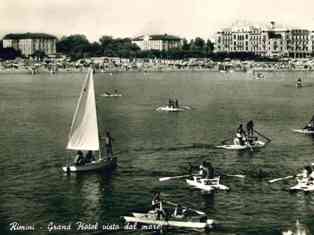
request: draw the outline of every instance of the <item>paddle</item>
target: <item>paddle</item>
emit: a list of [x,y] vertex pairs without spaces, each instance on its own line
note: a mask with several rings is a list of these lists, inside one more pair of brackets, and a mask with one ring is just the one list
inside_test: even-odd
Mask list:
[[166,181],[174,179],[178,179],[190,177],[192,175],[190,174],[188,175],[175,176],[171,177],[163,177],[159,178],[159,181]]
[[226,174],[228,175],[224,175],[230,177],[244,178],[247,176],[244,175],[240,175],[242,174],[236,175],[232,175]]
[[[190,208],[182,206],[182,208],[184,208],[195,212],[200,215],[206,215],[204,212]],[[178,206],[178,204],[168,201],[163,201],[166,203],[173,206]]]
[[271,142],[271,139],[262,134],[258,131],[257,130],[253,130],[254,132],[264,138],[269,142]]
[[293,178],[296,176],[285,176],[287,177],[278,178],[267,181],[270,183],[272,183],[284,180]]

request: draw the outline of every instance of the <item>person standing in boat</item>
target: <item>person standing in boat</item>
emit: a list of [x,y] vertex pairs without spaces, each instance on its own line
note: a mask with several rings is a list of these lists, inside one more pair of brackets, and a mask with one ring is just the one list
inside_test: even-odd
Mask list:
[[179,108],[179,104],[178,99],[175,99],[175,108]]
[[247,123],[246,128],[247,126],[247,133],[248,137],[253,137],[254,133],[254,124],[253,120],[251,120]]
[[172,99],[170,97],[169,99],[168,105],[171,109],[172,108],[174,107],[174,103]]
[[237,130],[237,131],[236,135],[239,141],[240,145],[244,145],[246,141],[246,134],[243,128],[243,124],[240,124]]
[[105,140],[105,144],[107,156],[110,160],[111,159],[113,155],[112,144],[112,143],[114,140],[111,136],[110,132],[108,131],[107,130]]

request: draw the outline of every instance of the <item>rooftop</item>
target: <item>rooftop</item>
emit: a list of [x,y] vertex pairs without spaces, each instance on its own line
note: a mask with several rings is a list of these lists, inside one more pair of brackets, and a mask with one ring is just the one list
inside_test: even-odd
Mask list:
[[[151,40],[156,40],[173,41],[177,41],[182,40],[178,37],[173,35],[163,34],[154,34],[152,35],[147,35],[150,41]],[[142,35],[140,36],[133,39],[133,40],[137,41],[141,41],[145,39],[146,35]]]
[[44,33],[31,33],[27,32],[29,33],[13,33],[5,35],[3,39],[36,39],[40,38],[51,39],[56,39],[56,37],[52,35]]

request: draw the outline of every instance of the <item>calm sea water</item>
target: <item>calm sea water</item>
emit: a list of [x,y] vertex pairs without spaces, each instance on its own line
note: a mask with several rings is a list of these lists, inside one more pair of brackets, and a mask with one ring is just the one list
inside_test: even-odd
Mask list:
[[[181,203],[206,212],[222,225],[211,234],[280,234],[281,229],[294,224],[297,218],[314,232],[314,194],[292,193],[285,191],[294,181],[281,182],[269,185],[266,180],[293,174],[307,163],[314,162],[313,138],[293,133],[290,128],[303,127],[314,113],[314,73],[265,73],[265,80],[252,80],[249,74],[241,73],[226,74],[209,72],[174,72],[170,73],[150,73],[96,74],[95,78],[96,98],[100,135],[104,136],[105,130],[110,130],[115,139],[114,150],[119,158],[119,167],[110,175],[101,174],[64,175],[60,168],[71,153],[65,150],[71,120],[85,74],[41,74],[36,76],[17,74],[0,74],[0,168],[0,234],[9,234],[9,223],[16,221],[21,224],[34,224],[36,231],[30,234],[46,234],[47,223],[66,224],[78,222],[107,224],[120,222],[120,217],[134,211],[145,211],[150,204],[152,191],[161,190],[164,199]],[[230,193],[219,192],[212,196],[205,195],[188,187],[183,180],[159,182],[157,177],[185,174],[188,162],[197,165],[206,159],[216,167],[230,174],[247,174],[247,179],[226,178],[223,183],[231,187]],[[271,145],[254,153],[219,150],[214,147],[233,134],[239,123],[254,119],[256,129],[272,139]],[[160,113],[153,110],[157,107],[167,103],[169,97],[178,98],[181,104],[192,106],[192,111],[177,113]],[[119,98],[104,98],[100,94],[116,89],[124,95]],[[305,88],[295,89],[295,81],[299,76],[304,80]],[[138,231],[131,234],[151,234],[148,232]],[[113,234],[127,234],[131,231],[120,231]],[[78,234],[74,231],[64,234]],[[257,177],[261,172],[264,178]]]

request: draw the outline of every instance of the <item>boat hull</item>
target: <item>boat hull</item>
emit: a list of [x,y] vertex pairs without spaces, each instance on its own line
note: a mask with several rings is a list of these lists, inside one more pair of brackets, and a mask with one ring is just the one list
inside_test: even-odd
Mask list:
[[312,184],[308,185],[304,183],[300,183],[294,186],[289,188],[289,190],[293,192],[294,191],[312,192],[314,191],[314,184]]
[[314,130],[300,129],[293,129],[292,131],[296,133],[305,134],[314,134]]
[[167,106],[161,106],[157,108],[156,111],[160,111],[171,112],[181,112],[187,110],[183,108],[175,108]]
[[179,228],[192,229],[205,229],[210,228],[214,225],[214,220],[210,219],[209,219],[205,222],[197,222],[181,221],[167,220],[169,221],[161,220],[157,220],[152,218],[148,215],[144,214],[136,213],[137,217],[127,216],[123,217],[126,222],[131,223],[137,223],[162,226],[167,226]]
[[[230,190],[230,188],[226,186],[219,183],[212,184],[206,184],[203,182],[201,182],[207,179],[202,179],[196,180],[196,178],[192,179],[194,180],[188,179],[186,179],[186,183],[189,185],[202,190],[204,191],[211,192],[215,190],[221,190],[226,191]],[[219,180],[217,181],[219,182]]]
[[111,160],[103,159],[97,161],[91,162],[93,163],[88,163],[84,165],[77,165],[63,166],[62,169],[65,172],[85,172],[92,171],[109,170],[113,169],[117,167],[117,158],[112,158]]
[[215,146],[218,148],[229,150],[242,150],[254,148],[261,148],[265,146],[265,143],[261,141],[256,141],[253,145],[249,146],[250,145],[234,145],[236,144],[230,145],[225,145]]
[[122,97],[122,94],[103,94],[100,96],[105,97]]

